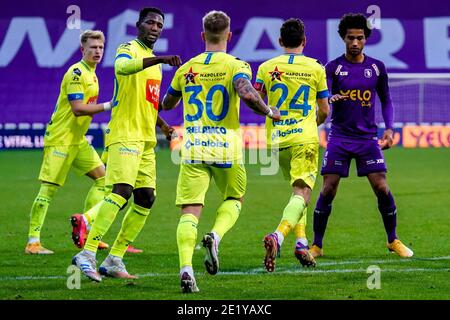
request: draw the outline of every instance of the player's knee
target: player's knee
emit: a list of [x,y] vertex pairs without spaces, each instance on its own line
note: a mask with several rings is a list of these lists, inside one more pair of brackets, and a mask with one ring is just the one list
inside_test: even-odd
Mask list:
[[390,191],[389,190],[388,186],[385,184],[379,184],[374,186],[374,190],[377,196],[377,197],[382,198],[387,197]]
[[324,197],[333,198],[336,193],[337,189],[337,185],[333,184],[324,184],[324,185],[321,192]]
[[119,195],[125,199],[128,200],[131,196],[133,192],[133,188],[131,185],[125,184],[115,184],[113,187],[112,193],[118,194]]
[[134,195],[134,200],[135,204],[145,208],[151,208],[156,199],[155,193],[153,188],[138,188],[140,189],[135,189],[133,193]]

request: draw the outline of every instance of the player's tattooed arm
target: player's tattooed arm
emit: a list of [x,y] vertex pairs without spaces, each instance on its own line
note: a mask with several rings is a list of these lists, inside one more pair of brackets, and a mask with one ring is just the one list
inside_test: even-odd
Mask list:
[[246,104],[248,106],[257,113],[268,116],[276,121],[279,121],[281,117],[278,109],[266,105],[258,92],[254,88],[249,80],[242,77],[237,79],[233,83],[234,88],[239,96]]

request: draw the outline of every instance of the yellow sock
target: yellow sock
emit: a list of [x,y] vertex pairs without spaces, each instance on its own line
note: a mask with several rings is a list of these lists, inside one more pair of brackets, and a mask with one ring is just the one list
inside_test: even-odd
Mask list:
[[[99,209],[101,206],[104,198],[110,194],[111,194],[112,190],[112,186],[105,186],[103,180],[104,190],[103,195],[101,200],[92,207],[87,210],[84,211],[84,215],[86,218],[88,222],[88,227],[90,230],[90,226],[94,223],[96,217],[97,217]],[[85,210],[86,208],[87,207],[85,203]]]
[[216,232],[219,236],[221,240],[225,234],[233,227],[237,220],[239,216],[241,209],[241,202],[237,200],[225,200],[218,209],[217,212],[215,223],[212,229],[212,232]]
[[179,254],[179,258],[180,268],[187,266],[192,267],[192,258],[196,243],[197,237],[197,227],[198,221],[197,217],[189,213],[184,213],[180,218],[179,223],[177,229],[177,242]]
[[39,192],[33,203],[30,214],[29,238],[40,238],[40,231],[44,222],[48,207],[56,192],[59,186],[42,182]]
[[305,208],[302,214],[302,216],[294,228],[294,233],[297,239],[300,238],[305,238],[306,240],[306,233],[307,215],[307,208]]
[[150,209],[142,207],[133,203],[129,208],[122,222],[122,226],[116,239],[111,250],[110,254],[119,257],[123,257],[128,247],[136,238],[142,229],[150,213]]
[[277,227],[276,231],[280,232],[283,236],[283,239],[288,235],[292,227],[288,221],[284,220],[282,220]]
[[290,230],[296,225],[299,220],[302,213],[306,207],[306,203],[302,196],[298,195],[293,195],[288,203],[285,208],[283,214],[281,221],[277,228],[277,231],[281,232],[285,238],[289,234]]
[[98,215],[93,224],[89,233],[87,241],[83,248],[92,252],[97,252],[98,244],[99,242],[106,233],[114,221],[117,214],[124,205],[126,204],[127,200],[121,196],[114,193],[110,193],[101,203],[98,213]]
[[90,228],[94,222],[103,203],[103,201],[100,201],[93,207],[88,210],[83,214],[86,218],[88,223],[88,228]]
[[102,177],[95,180],[86,197],[83,212],[86,212],[104,199],[105,195],[105,177]]

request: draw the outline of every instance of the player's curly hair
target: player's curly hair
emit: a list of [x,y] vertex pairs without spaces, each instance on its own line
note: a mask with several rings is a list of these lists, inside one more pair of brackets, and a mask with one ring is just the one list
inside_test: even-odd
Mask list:
[[284,47],[289,48],[295,48],[301,45],[305,39],[305,29],[303,21],[299,19],[295,18],[290,18],[283,23],[280,29],[280,36]]
[[148,13],[155,13],[161,15],[164,22],[165,17],[163,12],[158,8],[154,7],[148,7],[141,9],[141,10],[139,14],[139,19],[137,23],[139,24],[147,17]]
[[368,26],[367,19],[363,14],[357,13],[348,13],[343,16],[340,21],[338,29],[338,32],[342,39],[344,39],[347,33],[348,28],[349,29],[363,29],[364,31],[365,37],[367,38],[371,35],[371,31],[372,31]]

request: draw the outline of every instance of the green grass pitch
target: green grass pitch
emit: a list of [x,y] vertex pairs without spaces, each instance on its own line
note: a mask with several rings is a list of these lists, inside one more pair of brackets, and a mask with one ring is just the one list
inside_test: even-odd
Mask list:
[[[247,165],[248,188],[241,216],[234,228],[224,237],[220,249],[221,270],[217,276],[206,275],[203,265],[203,250],[195,250],[194,265],[200,293],[186,296],[180,293],[176,233],[179,211],[174,204],[178,167],[171,163],[168,149],[157,151],[157,200],[145,227],[134,245],[145,250],[143,254],[125,255],[125,261],[130,272],[141,276],[136,280],[105,279],[100,283],[94,283],[82,277],[80,290],[67,288],[67,268],[77,250],[71,243],[69,217],[82,209],[84,198],[90,186],[90,179],[70,174],[65,186],[59,190],[49,209],[41,236],[44,245],[56,253],[51,256],[32,256],[24,254],[29,220],[29,210],[39,187],[37,177],[42,157],[42,151],[0,151],[0,196],[1,200],[0,215],[0,299],[225,299],[344,299],[450,299],[450,189],[449,149],[411,149],[395,148],[384,153],[389,169],[388,180],[398,207],[398,236],[416,252],[414,258],[405,260],[389,253],[385,246],[386,238],[374,196],[366,179],[357,178],[353,164],[350,178],[342,180],[329,222],[324,242],[324,257],[319,258],[317,268],[301,268],[293,254],[294,238],[292,234],[286,239],[274,274],[265,273],[262,263],[264,254],[262,239],[265,234],[274,230],[281,217],[282,211],[290,196],[290,188],[279,172],[276,176],[260,176],[260,165]],[[198,239],[211,228],[220,199],[215,187],[211,186],[198,230]],[[381,269],[381,289],[368,290],[366,269],[373,264]],[[320,177],[314,190],[308,214],[308,238],[312,241],[312,213],[322,182]],[[123,215],[123,210],[104,239],[111,244],[117,234]],[[107,253],[101,251],[97,257],[100,265]]]

